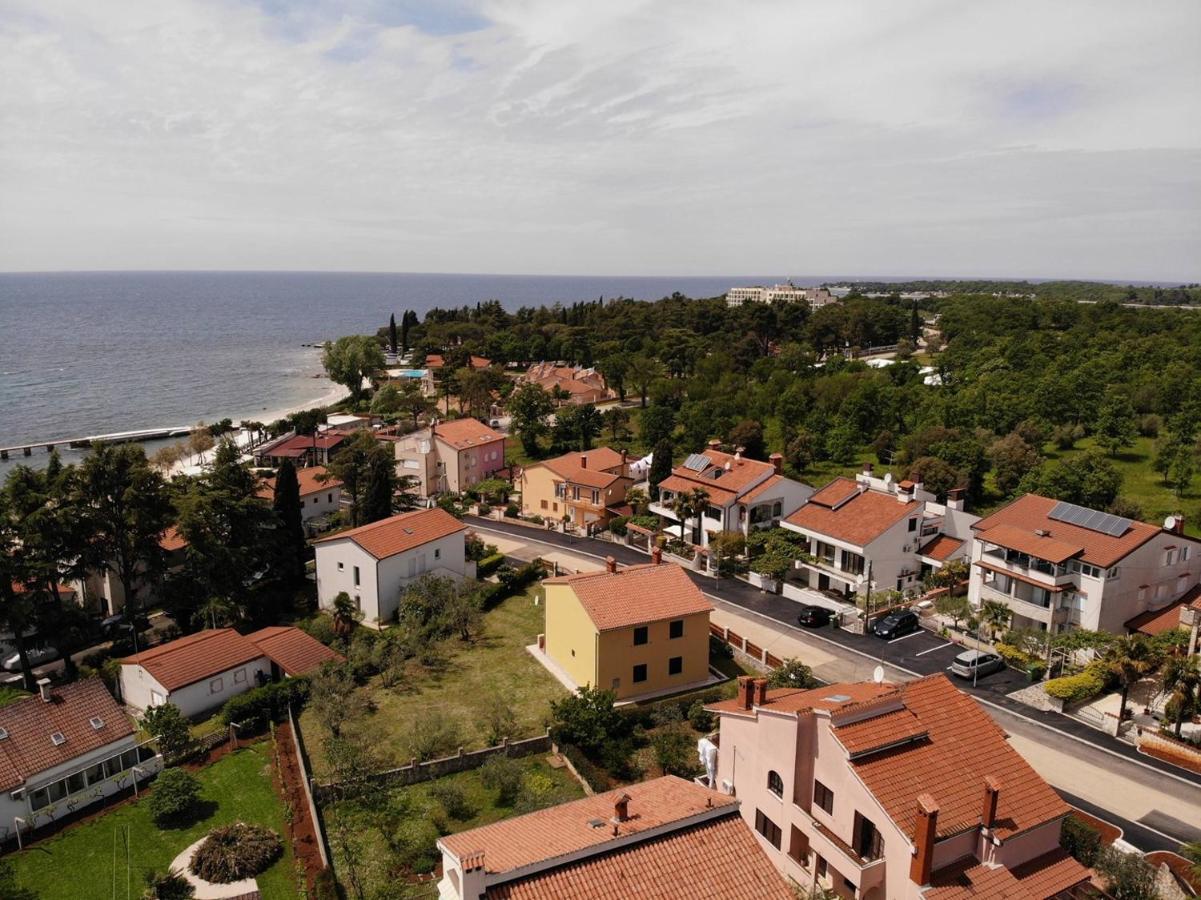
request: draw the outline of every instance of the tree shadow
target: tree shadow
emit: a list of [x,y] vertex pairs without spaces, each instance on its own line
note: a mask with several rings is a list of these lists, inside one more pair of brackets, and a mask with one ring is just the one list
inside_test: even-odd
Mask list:
[[184,813],[156,823],[162,829],[175,831],[184,830],[213,817],[218,809],[218,802],[211,800],[204,799],[198,801],[188,810]]

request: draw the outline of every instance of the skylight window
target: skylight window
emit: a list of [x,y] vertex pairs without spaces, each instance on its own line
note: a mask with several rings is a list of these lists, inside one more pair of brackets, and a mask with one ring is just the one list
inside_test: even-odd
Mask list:
[[91,727],[95,730],[99,730],[104,727],[104,720],[99,717],[93,717],[89,720]]
[[56,732],[51,735],[52,743],[56,746],[60,746],[65,743],[67,739],[62,732]]
[[8,737],[8,733],[6,729],[0,726],[0,740],[4,740]]
[[848,695],[842,694],[835,694],[822,699],[828,702],[833,702],[840,703],[849,701],[851,699]]

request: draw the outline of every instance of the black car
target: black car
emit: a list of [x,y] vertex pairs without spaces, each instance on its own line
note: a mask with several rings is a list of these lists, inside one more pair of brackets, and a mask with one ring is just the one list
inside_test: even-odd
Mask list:
[[[105,618],[99,624],[101,634],[108,639],[112,639],[124,633],[128,633],[130,629],[129,619],[123,612]],[[139,633],[146,631],[151,627],[148,617],[140,613],[134,617],[133,624]]]
[[895,639],[916,631],[920,626],[918,617],[913,611],[901,611],[887,614],[875,622],[871,628],[872,633],[879,637],[886,639]]
[[798,623],[802,626],[814,628],[823,627],[829,624],[833,615],[833,611],[825,607],[807,604],[803,604],[798,617]]

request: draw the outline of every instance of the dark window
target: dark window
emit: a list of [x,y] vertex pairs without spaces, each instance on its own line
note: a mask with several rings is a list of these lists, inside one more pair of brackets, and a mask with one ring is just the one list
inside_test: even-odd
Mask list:
[[819,781],[814,781],[814,804],[825,811],[828,814],[832,814],[834,798],[833,792],[827,787]]
[[359,587],[360,583],[360,570],[358,566],[355,566],[353,570],[354,585]]
[[782,798],[783,790],[783,784],[781,776],[776,771],[769,771],[767,781],[768,790],[777,796]]
[[668,672],[669,675],[676,675],[682,673],[682,657],[677,656],[669,659]]
[[815,873],[817,878],[825,878],[827,874],[827,861],[820,854],[816,856]]
[[645,626],[640,626],[634,628],[634,637],[633,641],[634,645],[643,645],[648,643],[648,628]]
[[853,838],[853,848],[857,855],[863,859],[870,861],[878,859],[883,855],[883,846],[882,837],[872,821],[868,819],[858,812],[854,815]]
[[633,667],[633,672],[632,679],[634,683],[646,682],[647,678],[647,664],[640,664]]
[[782,836],[781,829],[771,820],[764,815],[760,810],[756,810],[755,827],[757,831],[773,845],[776,849],[780,849]]
[[908,520],[908,531],[912,532],[916,530],[918,521],[915,517]]
[[684,620],[676,620],[669,623],[669,638],[674,639],[681,638],[684,633]]

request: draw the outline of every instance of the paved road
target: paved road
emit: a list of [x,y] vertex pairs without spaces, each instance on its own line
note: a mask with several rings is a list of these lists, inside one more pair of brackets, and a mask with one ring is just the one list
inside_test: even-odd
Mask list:
[[[981,700],[1032,764],[1075,805],[1114,821],[1141,847],[1172,850],[1172,844],[1201,838],[1201,777],[1138,753],[1133,747],[1064,715],[1040,712],[1005,696],[1027,685],[1025,677],[1006,669],[982,679],[973,687],[970,682],[959,682],[962,688]],[[877,660],[905,674],[918,676],[944,671],[960,649],[927,630],[889,642],[836,629],[805,630],[796,626],[796,603],[786,598],[765,593],[737,579],[720,579],[689,573],[709,596],[808,642],[819,642],[825,652],[853,659]],[[548,547],[546,555],[569,565],[569,554],[603,559],[610,555],[622,563],[646,563],[646,555],[623,545],[533,529],[501,521],[468,517],[473,528]]]

